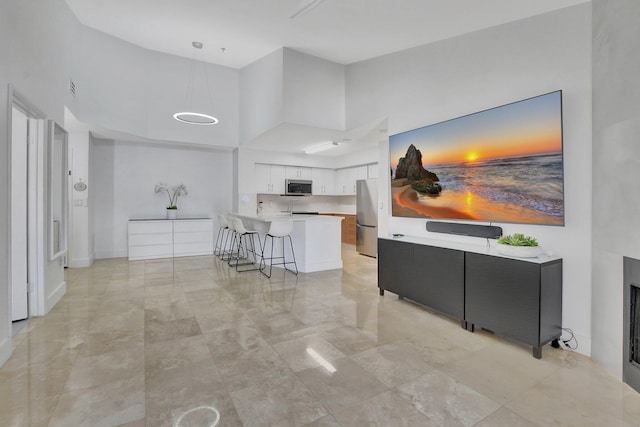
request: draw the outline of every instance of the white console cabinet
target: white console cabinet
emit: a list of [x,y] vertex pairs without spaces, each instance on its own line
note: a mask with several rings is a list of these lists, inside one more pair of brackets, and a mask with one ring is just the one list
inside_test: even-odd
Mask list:
[[213,219],[178,219],[174,220],[154,219],[137,219],[128,221],[128,260],[138,260],[190,256],[213,254]]

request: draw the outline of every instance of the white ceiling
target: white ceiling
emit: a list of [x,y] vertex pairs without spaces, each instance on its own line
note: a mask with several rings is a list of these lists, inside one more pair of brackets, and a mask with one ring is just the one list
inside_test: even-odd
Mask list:
[[397,51],[581,3],[588,0],[319,0],[317,7],[291,20],[291,15],[303,5],[313,0],[65,0],[83,24],[148,49],[191,58],[195,55],[191,41],[200,41],[205,45],[198,58],[213,63],[240,69],[281,47],[286,47],[343,64],[348,64]]

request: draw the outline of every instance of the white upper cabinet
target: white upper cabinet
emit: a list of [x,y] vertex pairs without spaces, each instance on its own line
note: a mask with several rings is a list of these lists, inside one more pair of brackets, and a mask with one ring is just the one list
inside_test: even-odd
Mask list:
[[285,171],[286,167],[281,165],[274,165],[255,163],[256,192],[259,194],[285,194]]
[[362,179],[367,179],[368,170],[366,165],[347,168],[336,170],[336,194],[341,195],[356,195],[356,181]]
[[286,179],[295,179],[312,180],[312,168],[307,167],[291,166],[285,166],[285,175]]
[[359,166],[352,168],[354,171],[353,173],[354,177],[353,182],[348,182],[351,187],[351,194],[355,195],[356,193],[356,181],[359,180],[367,179],[368,177],[368,170],[367,165],[361,165],[363,166]]
[[335,177],[336,173],[333,169],[319,168],[312,168],[312,173],[311,177],[312,181],[312,195],[331,195],[335,194]]
[[269,181],[269,165],[265,164],[255,163],[255,177],[256,193],[260,194],[264,194],[269,192],[270,188]]
[[336,170],[327,168],[313,168],[309,167],[276,165],[255,163],[256,194],[285,194],[285,179],[312,180],[312,195],[356,195],[356,181],[358,180],[378,177],[378,164],[372,164],[350,167]]

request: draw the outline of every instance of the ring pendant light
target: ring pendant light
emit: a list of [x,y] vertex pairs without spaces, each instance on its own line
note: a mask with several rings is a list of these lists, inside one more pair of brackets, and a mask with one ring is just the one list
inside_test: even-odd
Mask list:
[[[206,88],[206,94],[210,103],[212,98],[210,93],[210,89],[205,65],[202,60],[198,61],[196,60],[196,56],[194,53],[190,68],[187,90],[187,102],[188,110],[184,111],[176,112],[173,116],[175,119],[183,123],[198,125],[212,125],[220,122],[217,118],[207,113],[197,112],[191,107],[193,103],[193,95],[195,88],[196,69],[199,61],[204,77]],[[203,45],[201,42],[195,41],[191,45],[196,49],[202,49]]]

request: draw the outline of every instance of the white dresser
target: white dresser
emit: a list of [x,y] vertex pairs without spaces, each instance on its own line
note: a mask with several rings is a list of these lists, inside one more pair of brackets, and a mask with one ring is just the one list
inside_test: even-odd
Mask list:
[[137,260],[204,255],[213,255],[213,220],[208,218],[187,218],[174,220],[160,219],[136,219],[128,221],[128,260]]

